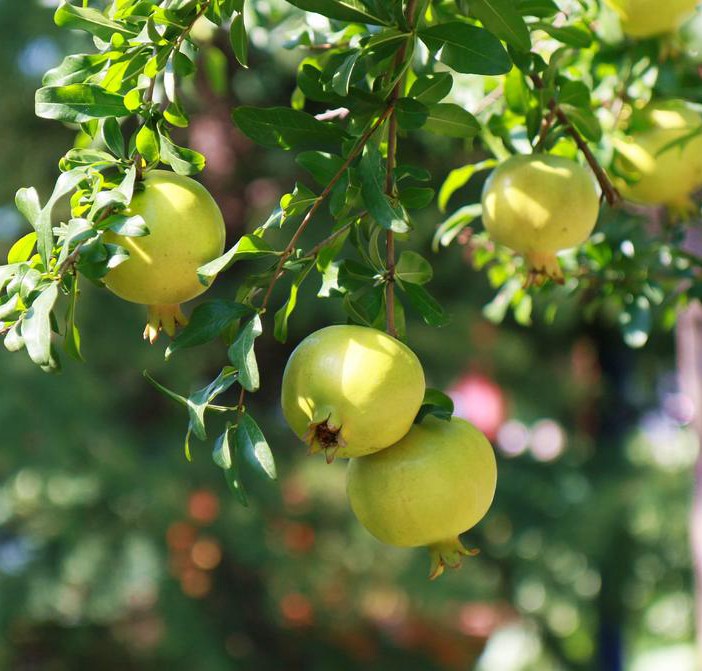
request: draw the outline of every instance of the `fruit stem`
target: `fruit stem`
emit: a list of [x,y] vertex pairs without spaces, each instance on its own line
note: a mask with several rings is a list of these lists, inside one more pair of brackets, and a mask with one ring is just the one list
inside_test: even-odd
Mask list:
[[556,255],[552,253],[530,252],[525,255],[529,269],[529,273],[526,282],[526,286],[542,285],[548,278],[562,285],[564,281],[563,273]]
[[[567,132],[575,141],[579,149],[583,154],[594,173],[599,183],[605,198],[610,206],[614,206],[619,203],[622,199],[621,195],[611,181],[606,172],[592,152],[586,141],[575,128],[566,114],[552,97],[548,104],[549,109],[554,113]],[[544,82],[538,74],[534,73],[530,77],[534,85],[538,89],[544,89]]]
[[165,331],[170,337],[174,337],[177,326],[183,326],[187,325],[188,321],[187,317],[183,313],[180,304],[174,305],[152,305],[147,307],[147,323],[143,335],[144,339],[154,344],[158,338],[161,331]]
[[461,542],[459,536],[427,546],[430,553],[431,565],[429,579],[434,580],[441,576],[444,572],[446,567],[456,569],[461,567],[462,563],[462,557],[466,556],[470,557],[475,556],[480,552],[476,549],[467,550]]

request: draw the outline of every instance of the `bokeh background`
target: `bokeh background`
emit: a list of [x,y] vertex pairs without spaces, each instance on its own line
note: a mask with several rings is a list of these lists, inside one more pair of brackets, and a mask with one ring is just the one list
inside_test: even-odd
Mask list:
[[[68,363],[60,376],[43,375],[22,356],[0,351],[0,669],[55,671],[131,669],[338,671],[357,669],[524,671],[576,670],[693,671],[694,604],[688,522],[698,441],[689,425],[695,410],[676,382],[673,333],[658,333],[643,350],[629,350],[606,312],[587,324],[578,305],[564,305],[553,326],[536,317],[530,329],[508,319],[497,328],[482,313],[493,296],[484,276],[472,271],[467,246],[441,252],[432,289],[453,315],[452,326],[438,331],[411,320],[408,340],[424,362],[430,385],[450,391],[458,411],[488,433],[498,453],[500,476],[495,505],[485,520],[464,539],[481,554],[433,584],[427,581],[428,559],[423,552],[382,547],[354,521],[344,497],[345,465],[310,458],[285,425],[278,407],[281,370],[292,347],[311,330],[344,318],[336,305],[314,299],[317,287],[308,286],[285,347],[264,336],[259,346],[264,388],[252,402],[276,454],[279,482],[249,480],[250,508],[239,506],[210,457],[211,444],[193,442],[194,464],[186,463],[182,447],[187,420],[182,411],[145,383],[143,369],[180,393],[196,389],[215,375],[225,353],[217,346],[181,353],[166,365],[163,342],[152,348],[142,343],[142,310],[86,285],[79,315],[87,364]],[[252,68],[242,71],[229,59],[226,36],[199,25],[203,72],[190,86],[193,124],[184,140],[208,157],[202,178],[225,210],[230,241],[263,221],[300,174],[288,155],[252,146],[229,122],[235,104],[287,104],[299,55],[282,48],[290,20],[282,2],[259,3],[273,29],[253,28]],[[58,173],[57,160],[77,139],[74,129],[33,117],[33,94],[44,72],[70,53],[92,48],[84,36],[55,28],[52,1],[0,0],[0,254],[26,229],[13,204],[15,189],[34,184],[45,198]],[[441,178],[471,157],[461,143],[419,138],[400,147]],[[439,213],[431,207],[418,219],[415,246],[428,255]],[[218,280],[213,295],[231,296],[244,269],[237,268]]]

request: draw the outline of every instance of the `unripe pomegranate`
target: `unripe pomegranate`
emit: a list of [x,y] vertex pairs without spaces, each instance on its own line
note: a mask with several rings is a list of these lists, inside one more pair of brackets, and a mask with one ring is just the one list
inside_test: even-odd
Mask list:
[[163,170],[152,170],[146,174],[142,182],[142,190],[135,192],[127,214],[142,216],[150,233],[142,237],[125,237],[109,231],[104,236],[105,242],[118,244],[130,252],[129,258],[108,273],[104,282],[110,290],[122,299],[148,306],[149,316],[145,337],[154,342],[161,327],[170,335],[174,333],[176,325],[187,323],[180,309],[180,303],[193,299],[208,289],[198,280],[197,269],[221,255],[225,245],[225,227],[221,211],[208,191],[193,179]]
[[445,566],[456,567],[460,565],[462,555],[470,554],[459,541],[459,534],[476,525],[488,511],[495,493],[497,473],[494,451],[485,436],[471,424],[455,417],[449,422],[428,416],[420,425],[414,425],[407,435],[388,449],[350,462],[347,479],[347,491],[353,512],[370,533],[382,542],[399,547],[428,546],[432,557],[431,578],[442,575]]
[[607,4],[615,10],[620,17],[624,33],[633,37],[644,38],[676,31],[686,18],[692,14],[699,0],[604,0]]
[[416,355],[401,342],[378,330],[359,326],[331,326],[311,334],[301,342],[291,355],[284,373],[282,387],[282,407],[287,422],[299,437],[309,443],[312,452],[324,451],[330,461],[336,456],[344,458],[367,455],[392,445],[408,432],[422,404],[425,388],[423,369]]
[[682,100],[653,103],[636,115],[629,136],[615,142],[616,155],[614,161],[614,170],[627,177],[618,179],[618,186],[625,197],[635,202],[651,205],[666,205],[674,209],[685,211],[690,208],[690,198],[693,192],[702,186],[702,116]]
[[525,256],[533,274],[561,280],[562,274],[555,254],[559,251],[576,246],[586,241],[596,225],[599,212],[599,196],[594,176],[587,170],[573,161],[559,156],[537,154],[512,156],[497,167],[486,182],[483,193],[483,222],[488,233],[498,242]]

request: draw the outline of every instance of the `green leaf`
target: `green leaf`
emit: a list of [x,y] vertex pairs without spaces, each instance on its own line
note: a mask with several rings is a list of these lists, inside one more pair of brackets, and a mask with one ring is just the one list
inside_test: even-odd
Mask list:
[[228,269],[240,260],[247,260],[272,255],[279,254],[264,240],[256,235],[243,235],[236,244],[222,256],[197,269],[200,281],[205,285],[209,286],[216,276],[220,273]]
[[386,21],[379,17],[371,13],[368,7],[359,0],[286,0],[291,4],[301,9],[323,15],[329,18],[344,22],[358,22],[367,24],[382,25],[386,25]]
[[482,215],[482,204],[478,203],[472,205],[466,206],[458,210],[442,223],[437,230],[433,240],[432,246],[433,252],[438,252],[441,246],[446,247],[468,226],[474,221]]
[[41,212],[41,206],[38,193],[34,187],[22,188],[17,191],[15,199],[16,206],[19,211],[36,230],[36,224]]
[[213,462],[225,471],[224,472],[226,481],[231,490],[237,497],[242,505],[248,506],[248,498],[239,477],[239,472],[237,454],[237,447],[236,432],[234,432],[234,442],[231,441],[232,427],[228,424],[224,433],[216,439],[213,454]]
[[453,86],[453,78],[450,73],[444,72],[420,76],[413,84],[407,97],[412,98],[426,105],[432,105],[440,102],[450,93]]
[[561,104],[560,108],[566,115],[573,126],[588,140],[594,142],[598,142],[602,137],[602,128],[599,120],[592,110],[580,107],[576,107],[566,104]]
[[450,319],[442,307],[423,286],[417,284],[407,283],[402,285],[402,289],[409,299],[414,308],[428,325],[436,327],[442,327],[449,323]]
[[31,257],[37,240],[37,235],[35,231],[33,231],[20,238],[10,249],[7,256],[7,264],[14,264],[28,261]]
[[154,164],[159,162],[160,153],[158,136],[150,124],[143,124],[137,133],[135,141],[137,152],[150,164]]
[[546,22],[537,22],[534,26],[539,28],[555,39],[569,46],[576,48],[586,48],[590,46],[592,42],[592,33],[585,24],[581,23],[558,27],[556,27]]
[[158,382],[144,369],[143,375],[146,380],[160,392],[169,398],[182,406],[187,407],[188,403],[186,398],[170,390]]
[[272,452],[261,430],[256,422],[248,412],[240,416],[236,431],[237,447],[245,458],[270,479],[275,480],[277,477],[275,462]]
[[429,107],[429,115],[423,129],[429,132],[450,137],[461,138],[467,139],[476,136],[480,131],[480,125],[475,117],[468,111],[458,105],[451,103],[440,103]]
[[449,202],[454,193],[468,183],[474,174],[494,167],[498,164],[494,158],[476,163],[467,165],[451,171],[442,186],[439,193],[438,202],[439,208],[441,212],[445,212]]
[[207,439],[204,419],[206,411],[213,400],[232,386],[237,380],[237,374],[236,370],[230,367],[225,367],[213,382],[188,397],[187,402],[187,407],[190,419],[190,428],[193,434],[202,441]]
[[295,159],[298,164],[310,173],[319,184],[326,186],[337,174],[344,164],[344,159],[337,155],[327,153],[318,151],[306,151],[298,154]]
[[129,215],[111,215],[100,222],[98,228],[102,230],[109,229],[121,236],[130,237],[140,237],[149,235],[149,230],[142,216],[138,215]]
[[435,195],[435,190],[427,187],[416,187],[412,186],[401,190],[399,196],[401,204],[408,210],[420,210],[426,208],[433,202]]
[[201,345],[211,341],[219,336],[239,319],[250,316],[253,311],[250,307],[234,301],[223,299],[218,299],[205,302],[197,306],[193,312],[188,324],[171,343],[166,352],[166,358],[172,356],[176,351]]
[[433,277],[433,270],[431,264],[423,257],[419,254],[413,251],[403,251],[395,267],[395,276],[401,281],[420,285],[428,283]]
[[37,234],[37,248],[45,267],[49,268],[49,261],[53,248],[54,240],[52,226],[52,215],[54,206],[65,196],[73,191],[76,187],[85,177],[85,168],[76,168],[60,175],[55,185],[52,195],[47,203],[41,210],[34,224]]
[[378,224],[387,230],[392,230],[399,233],[407,232],[410,228],[408,216],[401,204],[393,200],[385,193],[386,185],[386,167],[380,152],[373,146],[367,144],[358,168],[361,181],[361,188],[364,201],[369,213]]
[[552,0],[517,0],[517,9],[522,16],[533,16],[539,18],[546,18],[551,17],[558,13],[560,10],[557,4]]
[[348,96],[353,73],[359,59],[364,53],[360,50],[356,50],[350,54],[336,71],[332,77],[332,90],[341,96]]
[[396,104],[397,119],[400,127],[404,130],[416,130],[423,127],[429,116],[429,110],[427,106],[416,100],[408,97],[399,99]]
[[77,54],[67,56],[60,65],[48,71],[44,76],[42,82],[43,86],[60,86],[78,83],[84,83],[88,78],[97,73],[104,67],[108,57],[103,54]]
[[233,111],[233,119],[242,132],[259,144],[271,148],[279,147],[287,150],[305,148],[312,148],[338,143],[347,137],[345,132],[339,127],[331,123],[319,121],[309,114],[288,108],[266,108],[240,107]]
[[12,326],[4,338],[4,345],[8,352],[16,352],[21,350],[25,345],[24,341],[20,332],[21,322],[19,322]]
[[4,289],[7,284],[17,273],[20,267],[19,263],[8,265],[0,266],[0,291]]
[[124,103],[124,97],[116,93],[108,92],[99,86],[91,84],[73,84],[65,86],[49,86],[37,90],[35,97],[35,112],[38,117],[76,123],[82,123],[96,118],[129,116],[129,112]]
[[237,337],[228,350],[228,357],[234,368],[238,370],[240,385],[249,392],[254,392],[258,390],[260,385],[260,376],[254,348],[255,341],[262,333],[262,326],[260,317],[257,313],[253,318],[242,327]]
[[21,334],[31,360],[39,366],[51,366],[52,362],[51,343],[51,313],[58,297],[58,284],[52,283],[41,292],[34,301],[22,320],[21,327]]
[[238,62],[244,67],[248,67],[248,42],[244,18],[243,14],[239,13],[233,18],[230,29],[230,40],[234,54]]
[[419,37],[433,53],[441,51],[440,60],[457,72],[468,74],[495,75],[508,73],[512,66],[511,59],[499,40],[486,30],[465,23],[455,22],[450,22],[430,27],[419,31]]
[[76,315],[78,292],[78,277],[74,277],[72,285],[69,305],[66,317],[66,330],[64,343],[64,347],[67,353],[77,361],[84,361],[81,351],[81,339],[79,330],[76,324]]
[[282,211],[281,227],[289,218],[305,214],[314,206],[319,197],[302,183],[296,183],[293,193],[285,194],[281,199],[280,204]]
[[514,0],[468,0],[471,12],[492,34],[506,42],[519,51],[528,52],[531,48],[531,41],[529,32],[526,24],[514,5]]
[[421,423],[425,417],[431,415],[443,420],[448,421],[452,419],[454,411],[454,403],[452,399],[444,393],[435,389],[427,388],[425,392],[424,400],[417,416],[414,421],[415,425]]
[[312,269],[316,265],[314,260],[305,265],[295,278],[291,286],[289,296],[286,302],[276,313],[274,319],[274,337],[280,342],[286,342],[288,334],[288,322],[297,305],[298,295],[300,287]]
[[203,170],[206,164],[206,160],[204,155],[194,150],[176,145],[160,123],[158,129],[160,140],[161,160],[171,166],[177,174],[189,176],[197,174]]
[[106,42],[110,42],[113,35],[117,34],[127,38],[135,37],[137,33],[120,22],[110,20],[97,10],[92,8],[73,6],[66,1],[58,7],[54,16],[54,20],[57,26],[86,31]]

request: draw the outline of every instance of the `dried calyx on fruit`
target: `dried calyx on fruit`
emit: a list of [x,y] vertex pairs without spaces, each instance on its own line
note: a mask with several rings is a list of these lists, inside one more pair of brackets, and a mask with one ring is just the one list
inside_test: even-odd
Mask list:
[[595,178],[587,169],[571,160],[553,155],[536,154],[511,156],[494,170],[485,185],[482,200],[484,226],[494,240],[525,256],[530,268],[530,282],[549,278],[561,281],[563,277],[556,254],[560,251],[580,245],[588,239],[597,222],[599,211],[599,196]]
[[485,436],[469,422],[453,417],[450,422],[429,416],[420,424],[414,425],[407,435],[396,444],[375,454],[351,461],[348,469],[347,490],[352,509],[359,520],[376,538],[387,544],[402,547],[428,546],[431,556],[431,579],[441,576],[446,566],[459,567],[463,556],[476,554],[465,549],[459,539],[459,534],[475,526],[486,514],[493,500],[496,487],[497,471],[493,448]]
[[691,16],[700,0],[604,0],[618,14],[621,20],[623,32],[631,37],[644,38],[675,32],[685,20]]
[[124,247],[129,253],[128,259],[110,271],[104,280],[107,288],[122,299],[148,306],[148,321],[144,336],[153,343],[162,329],[172,336],[177,326],[187,323],[179,305],[196,297],[209,288],[198,279],[197,269],[221,255],[225,245],[225,226],[220,209],[208,191],[193,179],[164,170],[152,170],[145,175],[133,197],[127,216],[142,216],[149,233],[141,237],[126,237],[110,231],[105,233],[104,241]]
[[358,326],[332,326],[320,330],[305,338],[292,354],[284,372],[282,388],[282,407],[286,420],[297,435],[310,445],[310,452],[324,452],[329,462],[337,457],[347,458],[367,455],[387,447],[397,441],[408,432],[421,406],[425,390],[423,369],[416,355],[403,343],[376,329]]
[[613,139],[616,152],[612,167],[617,176],[617,184],[626,199],[646,205],[664,205],[683,214],[693,207],[691,200],[692,193],[702,186],[702,115],[683,101],[679,100],[651,103],[642,110],[636,110],[632,115],[627,137]]

